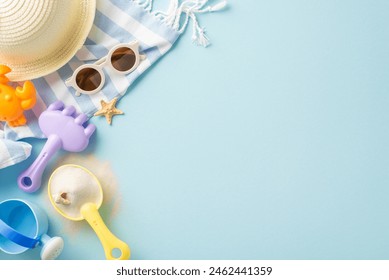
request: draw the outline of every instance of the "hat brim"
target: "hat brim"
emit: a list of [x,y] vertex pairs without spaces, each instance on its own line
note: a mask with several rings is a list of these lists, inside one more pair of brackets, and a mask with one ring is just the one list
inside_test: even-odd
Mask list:
[[72,31],[72,36],[66,40],[66,45],[60,47],[56,50],[37,60],[28,63],[8,65],[13,71],[6,75],[12,81],[21,81],[30,80],[42,77],[54,72],[69,62],[76,53],[83,45],[93,25],[96,11],[96,0],[85,0],[81,2],[82,4],[82,19],[83,19],[77,27],[77,29]]

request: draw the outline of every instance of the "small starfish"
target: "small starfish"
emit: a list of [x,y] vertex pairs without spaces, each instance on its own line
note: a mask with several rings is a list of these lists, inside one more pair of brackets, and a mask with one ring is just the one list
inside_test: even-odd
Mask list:
[[105,116],[108,123],[109,124],[111,125],[112,121],[112,117],[115,115],[124,114],[123,112],[115,107],[117,100],[117,98],[115,98],[109,102],[108,103],[103,100],[101,100],[101,106],[102,108],[95,113],[94,116],[99,116],[103,115]]

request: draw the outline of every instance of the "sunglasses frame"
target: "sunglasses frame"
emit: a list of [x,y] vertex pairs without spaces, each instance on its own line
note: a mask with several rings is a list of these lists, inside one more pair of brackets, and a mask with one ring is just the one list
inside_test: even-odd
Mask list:
[[[89,63],[81,65],[73,72],[72,76],[65,81],[65,83],[69,88],[69,86],[73,87],[76,91],[76,96],[80,96],[82,92],[82,94],[90,95],[94,94],[98,92],[102,89],[105,84],[105,74],[103,70],[104,67],[110,67],[116,73],[121,75],[125,75],[134,71],[140,64],[141,60],[145,59],[145,56],[139,53],[139,41],[134,41],[130,43],[122,43],[118,44],[111,48],[106,56],[93,63]],[[77,85],[76,80],[77,74],[82,70],[87,68],[91,68],[95,70],[100,74],[101,78],[101,82],[99,86],[95,89],[91,91],[87,91],[82,89]],[[128,70],[124,71],[120,71],[115,68],[112,64],[111,59],[114,52],[118,49],[124,47],[126,47],[130,49],[134,52],[135,56],[135,62],[133,66]]]

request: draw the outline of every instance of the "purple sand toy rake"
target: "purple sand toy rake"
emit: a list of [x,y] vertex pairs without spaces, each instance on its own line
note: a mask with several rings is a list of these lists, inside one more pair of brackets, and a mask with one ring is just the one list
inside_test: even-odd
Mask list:
[[48,139],[39,155],[29,168],[18,176],[18,187],[24,191],[31,193],[37,191],[40,187],[43,173],[49,161],[58,150],[62,149],[71,152],[81,152],[88,146],[90,137],[94,132],[96,128],[94,124],[90,124],[84,128],[83,124],[87,121],[87,116],[82,113],[78,115],[76,113],[76,109],[72,106],[65,106],[63,102],[57,101],[49,106],[46,111],[43,112],[39,118],[39,127]]

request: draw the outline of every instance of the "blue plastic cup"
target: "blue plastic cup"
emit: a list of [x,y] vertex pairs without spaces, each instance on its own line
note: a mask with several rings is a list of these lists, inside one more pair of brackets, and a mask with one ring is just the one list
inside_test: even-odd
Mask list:
[[52,238],[47,235],[48,227],[48,218],[44,211],[34,204],[25,200],[15,199],[11,199],[0,202],[0,250],[9,254],[20,254],[30,249],[33,249],[39,246],[42,247],[40,254],[42,260],[47,260],[56,259],[62,251],[64,244],[62,237],[54,237]]

